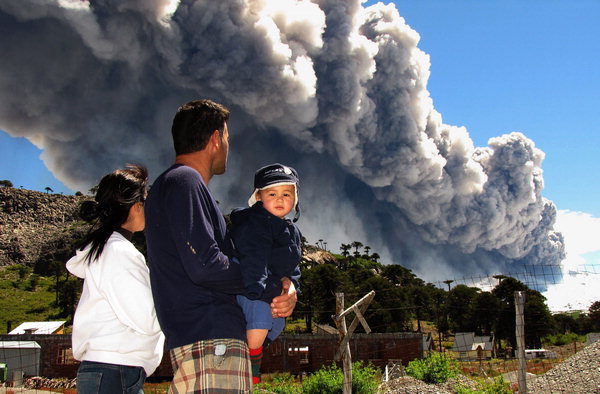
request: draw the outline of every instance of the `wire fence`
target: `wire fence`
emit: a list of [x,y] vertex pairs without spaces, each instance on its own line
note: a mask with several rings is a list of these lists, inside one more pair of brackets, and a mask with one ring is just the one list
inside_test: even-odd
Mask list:
[[[589,332],[568,342],[531,348],[522,343],[514,349],[511,344],[499,340],[495,333],[480,335],[474,332],[439,333],[432,324],[424,324],[422,330],[423,336],[421,357],[431,352],[443,352],[459,363],[462,374],[471,379],[491,379],[501,377],[509,383],[514,391],[537,393],[600,393],[600,335]],[[50,389],[55,392],[74,393],[76,369],[79,363],[72,358],[69,335],[51,336],[61,338],[48,342],[40,343],[20,335],[2,335],[0,339],[0,393],[9,391],[11,387],[27,387],[33,392],[44,392]],[[528,266],[521,272],[506,273],[502,275],[478,276],[443,281],[433,284],[441,289],[450,289],[460,284],[490,292],[505,277],[515,278],[529,287],[542,293],[568,279],[578,278],[583,284],[580,293],[588,300],[594,300],[600,290],[600,265],[585,265],[566,273],[559,266]],[[401,379],[415,345],[396,338],[387,339],[383,335],[376,340],[351,343],[352,361],[374,362],[381,367],[382,377],[390,380]],[[313,360],[324,365],[333,361],[333,356],[319,357],[319,346],[298,344],[293,350],[273,347],[264,355],[269,358],[269,351],[288,352],[291,361],[297,356],[297,363],[288,363],[288,372],[301,373],[304,366]],[[522,322],[523,335],[541,328],[548,323],[528,314],[527,307],[521,312],[513,311],[515,336],[517,336],[517,322]],[[490,309],[482,312],[492,319],[499,311]],[[166,386],[159,388],[150,388],[145,392],[166,392]],[[576,313],[578,302],[571,302],[570,312]],[[457,387],[446,387],[444,392],[456,392]],[[337,342],[337,336],[332,335],[330,341]]]

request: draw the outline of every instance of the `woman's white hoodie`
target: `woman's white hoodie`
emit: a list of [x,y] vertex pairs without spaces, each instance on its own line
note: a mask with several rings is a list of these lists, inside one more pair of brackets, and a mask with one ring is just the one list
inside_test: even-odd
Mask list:
[[149,272],[143,256],[130,241],[118,232],[113,232],[106,244],[99,258],[90,263],[86,259],[90,244],[83,251],[79,250],[67,263],[67,268],[71,273],[84,280],[83,290],[74,317],[72,340],[73,355],[78,360],[94,361],[114,364],[143,367],[149,377],[160,363],[163,355],[164,338],[156,316],[150,285]]

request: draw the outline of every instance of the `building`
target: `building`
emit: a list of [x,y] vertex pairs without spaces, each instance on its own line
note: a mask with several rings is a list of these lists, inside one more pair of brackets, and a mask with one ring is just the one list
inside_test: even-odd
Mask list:
[[[261,369],[262,373],[287,372],[294,374],[310,373],[332,364],[336,353],[339,347],[339,336],[332,334],[283,334],[264,351]],[[353,334],[349,342],[352,361],[359,361],[370,362],[383,370],[390,359],[396,361],[401,360],[402,364],[407,365],[409,361],[423,357],[423,344],[422,333],[372,333],[370,334]]]
[[40,373],[40,368],[41,346],[34,341],[23,341],[19,340],[9,341],[2,340],[0,343],[0,363],[6,364],[8,376],[13,376],[14,373],[21,371],[23,374],[31,376],[38,376]]
[[495,339],[493,334],[490,336],[475,336],[475,332],[465,332],[461,333],[456,333],[453,347],[451,350],[456,358],[461,361],[473,361],[487,359],[495,357]]
[[44,335],[57,334],[64,334],[64,330],[66,321],[52,321],[50,322],[25,322],[20,325],[13,330],[8,333],[10,335],[33,334],[40,334]]

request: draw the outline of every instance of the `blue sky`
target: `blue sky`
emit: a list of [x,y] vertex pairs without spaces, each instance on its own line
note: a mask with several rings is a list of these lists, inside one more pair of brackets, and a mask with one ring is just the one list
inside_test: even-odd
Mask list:
[[[545,184],[543,195],[554,202],[559,210],[558,229],[565,235],[568,256],[565,266],[575,268],[584,264],[600,264],[600,201],[600,182],[596,180],[600,165],[597,158],[600,145],[600,122],[596,119],[600,108],[600,1],[592,0],[565,1],[541,0],[518,1],[436,0],[399,0],[394,2],[400,14],[421,37],[419,48],[430,56],[431,66],[428,86],[434,105],[446,124],[466,127],[476,146],[487,146],[488,139],[515,131],[521,132],[531,139],[546,155],[543,165]],[[13,138],[0,130],[0,179],[10,179],[16,187],[42,191],[50,186],[55,192],[69,194],[74,192],[53,177],[40,159],[41,151],[23,138]],[[577,280],[573,284],[573,292],[583,288]]]

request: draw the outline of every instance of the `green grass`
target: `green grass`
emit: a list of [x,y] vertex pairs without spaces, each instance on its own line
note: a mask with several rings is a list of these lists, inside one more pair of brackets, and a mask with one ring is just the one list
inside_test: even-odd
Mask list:
[[7,322],[11,322],[12,330],[22,323],[28,321],[40,321],[59,320],[60,310],[55,304],[56,296],[54,288],[55,278],[39,276],[31,273],[31,269],[18,265],[0,268],[0,309],[2,312],[0,315],[0,333],[7,334]]

